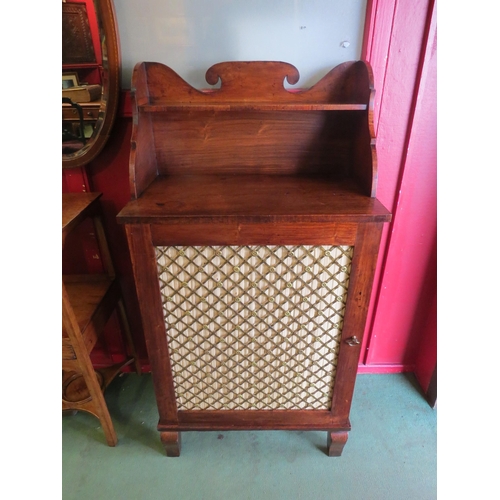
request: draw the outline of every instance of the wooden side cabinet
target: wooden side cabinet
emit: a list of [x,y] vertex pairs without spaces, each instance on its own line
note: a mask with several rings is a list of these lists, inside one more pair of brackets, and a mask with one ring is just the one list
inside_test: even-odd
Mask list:
[[368,64],[359,60],[339,65],[309,90],[291,91],[284,88],[284,79],[293,85],[299,81],[297,68],[281,62],[230,62],[213,65],[206,73],[207,83],[221,87],[208,93],[193,88],[171,69],[159,63],[140,63],[134,68],[132,89],[134,121],[130,163],[131,200],[117,216],[126,229],[159,410],[158,429],[168,456],[179,456],[181,432],[195,430],[327,430],[327,454],[339,457],[351,428],[349,414],[382,228],[391,215],[376,198],[377,167],[372,117],[373,78]]
[[[106,274],[67,275],[62,278],[62,411],[85,411],[99,418],[108,446],[116,446],[117,437],[104,397],[104,390],[118,373],[126,366],[134,362],[137,373],[141,371],[132,340],[127,317],[118,282],[116,278],[102,223],[99,203],[100,193],[63,193],[62,206],[62,236],[63,248],[67,235],[86,218],[92,217]],[[125,335],[130,355],[129,359],[105,369],[95,371],[89,356],[111,315],[116,309],[122,329]]]

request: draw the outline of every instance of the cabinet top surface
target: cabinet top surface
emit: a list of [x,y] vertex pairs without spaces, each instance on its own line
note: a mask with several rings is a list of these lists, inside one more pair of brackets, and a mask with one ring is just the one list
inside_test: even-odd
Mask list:
[[253,175],[213,175],[163,176],[157,177],[139,199],[130,201],[118,215],[118,220],[123,223],[152,223],[173,222],[176,218],[200,222],[240,220],[250,222],[285,222],[386,221],[390,221],[390,213],[377,199],[364,196],[352,181],[334,181],[323,178],[269,175]]

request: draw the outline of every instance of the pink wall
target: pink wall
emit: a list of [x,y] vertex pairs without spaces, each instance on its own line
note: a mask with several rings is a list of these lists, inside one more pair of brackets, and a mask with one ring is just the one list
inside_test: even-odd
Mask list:
[[[377,93],[375,102],[379,182],[377,196],[393,213],[393,219],[384,234],[377,273],[377,280],[370,312],[371,319],[366,332],[360,371],[367,372],[414,371],[420,360],[422,338],[429,340],[425,330],[433,323],[428,319],[433,313],[432,307],[436,286],[436,73],[436,16],[434,0],[374,0],[368,4],[364,56],[373,66]],[[430,350],[428,356],[435,364],[435,351]]]

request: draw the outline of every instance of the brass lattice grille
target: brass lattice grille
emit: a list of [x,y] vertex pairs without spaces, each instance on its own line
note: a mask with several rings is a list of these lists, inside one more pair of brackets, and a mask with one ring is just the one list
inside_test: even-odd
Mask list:
[[258,246],[200,247],[156,247],[159,278],[177,400],[178,409],[330,409],[331,400],[344,313],[353,246]]

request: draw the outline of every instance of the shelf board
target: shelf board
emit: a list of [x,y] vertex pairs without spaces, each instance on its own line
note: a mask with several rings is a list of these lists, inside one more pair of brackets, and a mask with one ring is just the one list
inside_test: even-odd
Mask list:
[[[84,335],[87,328],[91,323],[101,307],[107,294],[113,284],[113,279],[105,275],[95,275],[75,276],[67,275],[63,277],[63,281],[80,329]],[[63,337],[64,335],[64,328],[63,326]]]
[[91,193],[63,193],[62,198],[62,230],[63,242],[68,234],[85,218],[92,214],[98,200],[102,195],[102,193],[96,192]]
[[96,62],[92,63],[66,63],[62,64],[62,67],[63,71],[70,71],[74,69],[95,69],[100,67],[103,66]]
[[320,103],[279,103],[245,102],[223,103],[191,103],[171,102],[173,103],[149,104],[139,106],[139,110],[145,112],[193,111],[352,111],[367,110],[367,104],[344,103],[346,104]]
[[349,179],[337,181],[331,179],[278,175],[212,175],[158,176],[143,193],[139,199],[131,201],[118,215],[118,220],[122,223],[212,222],[249,221],[247,222],[313,222],[386,221],[390,220],[390,214],[376,199],[363,195],[356,183]]
[[[99,100],[88,102],[78,102],[77,104],[81,106],[84,109],[99,109],[101,105],[101,101],[99,98]],[[72,107],[70,104],[62,103],[62,108],[66,108],[71,109]]]

